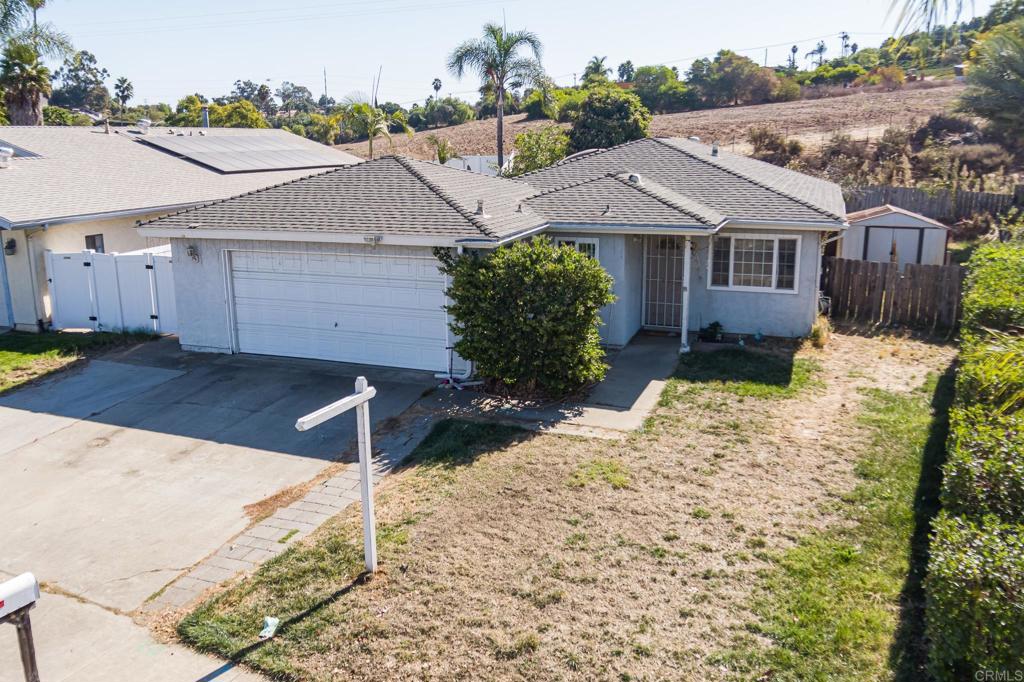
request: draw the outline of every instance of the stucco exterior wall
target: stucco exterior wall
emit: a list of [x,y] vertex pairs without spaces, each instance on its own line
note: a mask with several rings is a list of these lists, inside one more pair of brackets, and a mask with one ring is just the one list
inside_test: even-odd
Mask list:
[[[944,229],[903,214],[893,213],[863,220],[850,225],[841,239],[840,253],[842,258],[861,260],[864,254],[864,239],[867,226],[910,228],[923,228],[924,234],[921,256],[921,264],[941,265],[945,263],[946,246],[948,231]],[[917,252],[909,254],[900,254],[900,263],[915,262]],[[879,238],[873,234],[872,240]]]
[[603,324],[600,331],[603,344],[617,347],[626,345],[640,328],[642,307],[642,237],[635,235],[586,233],[582,232],[559,232],[550,234],[556,243],[559,238],[585,238],[598,240],[598,260],[613,279],[613,292],[617,299],[615,303],[602,309],[600,314]]
[[[49,320],[50,308],[45,260],[45,251],[51,251],[61,253],[82,251],[86,248],[85,235],[103,234],[104,248],[107,253],[131,251],[167,243],[167,240],[142,237],[135,228],[136,221],[149,219],[156,216],[152,215],[53,225],[45,229],[41,227],[4,231],[2,237],[5,243],[10,239],[14,239],[16,251],[14,255],[4,255],[16,328],[36,332],[38,319]],[[35,275],[35,290],[32,285],[33,268]],[[31,252],[33,263],[29,262]]]
[[798,337],[808,334],[817,315],[818,287],[820,260],[820,232],[792,231],[774,228],[770,230],[722,230],[722,236],[765,233],[800,236],[798,284],[797,293],[785,293],[767,289],[763,291],[733,291],[708,288],[710,238],[694,237],[691,261],[689,331],[694,332],[714,321],[721,322],[725,333],[746,334],[760,333],[767,336]]

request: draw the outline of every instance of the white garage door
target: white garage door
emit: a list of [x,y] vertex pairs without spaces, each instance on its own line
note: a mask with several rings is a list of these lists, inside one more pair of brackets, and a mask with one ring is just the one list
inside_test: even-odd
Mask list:
[[396,255],[366,250],[347,253],[278,253],[237,251],[230,253],[238,348],[240,352],[319,359],[437,371],[447,369],[446,322],[444,311],[444,277],[437,271],[438,262],[430,255]]

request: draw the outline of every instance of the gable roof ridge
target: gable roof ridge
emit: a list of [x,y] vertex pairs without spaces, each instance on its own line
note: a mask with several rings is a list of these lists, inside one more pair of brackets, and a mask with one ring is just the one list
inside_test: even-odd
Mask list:
[[242,193],[198,204],[170,213],[161,215],[146,221],[139,222],[137,226],[143,226],[171,216],[175,216],[196,211],[200,209],[226,202],[230,200],[261,193],[270,190],[313,178],[330,174],[361,166],[373,161],[361,161],[363,162],[328,169],[324,171],[314,173]]
[[607,178],[614,177],[618,173],[610,172],[606,172],[584,179],[571,182],[561,185],[549,188],[527,196],[526,200],[537,198],[551,194],[589,184]]
[[580,160],[620,149],[624,147],[640,143],[649,140],[655,140],[656,138],[645,137],[633,140],[609,147],[588,150],[571,155],[548,166],[523,174],[518,178],[525,178],[546,171],[550,169],[568,165]]
[[[673,200],[669,197],[658,193],[652,190],[650,186],[646,186],[647,181],[643,184],[632,183],[620,173],[611,176],[616,180],[623,184],[636,190],[662,203],[667,206],[694,218],[702,223],[714,227],[716,223]],[[674,194],[671,190],[655,182],[650,182],[651,185],[667,192]],[[703,206],[703,205],[695,201],[693,203]]]
[[397,162],[418,180],[430,189],[430,190],[486,236],[492,238],[497,238],[496,234],[475,214],[464,207],[453,197],[435,183],[429,179],[418,169],[413,166],[412,160],[398,155],[380,158],[392,158]]
[[842,217],[810,202],[795,196],[789,193],[771,186],[748,175],[704,157],[699,156],[687,150],[665,141],[672,138],[648,138],[664,146],[686,155],[698,161],[705,163],[751,183],[755,185],[803,205],[831,218],[842,221]]

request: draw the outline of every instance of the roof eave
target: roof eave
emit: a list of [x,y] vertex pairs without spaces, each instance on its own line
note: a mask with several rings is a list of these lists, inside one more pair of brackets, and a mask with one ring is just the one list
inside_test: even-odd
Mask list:
[[36,218],[13,221],[0,216],[0,229],[23,229],[43,225],[54,225],[129,217],[182,210],[200,205],[207,202],[187,202],[183,203],[125,209],[121,210]]
[[437,247],[456,247],[473,238],[454,235],[419,235],[376,233],[370,231],[357,233],[296,230],[280,230],[229,228],[193,228],[174,226],[160,226],[150,224],[136,228],[141,236],[174,239],[213,239],[233,241],[279,241],[352,244],[368,244]]

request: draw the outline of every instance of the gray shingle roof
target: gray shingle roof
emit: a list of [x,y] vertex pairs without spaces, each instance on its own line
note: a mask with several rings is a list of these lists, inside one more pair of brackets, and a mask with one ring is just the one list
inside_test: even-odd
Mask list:
[[[310,175],[311,171],[306,169],[226,175],[140,143],[138,134],[117,127],[108,135],[99,127],[0,127],[0,144],[6,142],[39,154],[38,158],[15,158],[7,169],[0,169],[0,219],[15,226],[54,222],[87,215],[114,213],[142,213],[152,209],[204,203]],[[306,145],[318,151],[326,150],[337,156],[339,166],[359,162],[358,157],[295,136],[283,130],[210,128],[202,131],[210,137],[246,135],[273,138],[287,135],[290,143]],[[167,128],[151,128],[150,137],[168,135]],[[198,134],[199,129],[176,129],[175,133]]]
[[527,200],[528,205],[552,223],[626,225],[689,227],[708,229],[717,226],[723,218],[721,214],[651,181],[631,182],[628,174],[607,174],[562,187],[545,190]]
[[[184,211],[144,224],[159,227],[228,230],[255,230],[404,235],[442,237],[455,240],[495,241],[544,226],[546,221],[522,202],[535,191],[528,185],[513,180],[489,177],[428,162],[392,156],[387,156]],[[484,215],[476,213],[480,199],[484,202]]]
[[649,138],[606,149],[581,154],[547,168],[522,176],[523,180],[543,191],[569,186],[604,175],[628,172],[640,174],[645,184],[650,180],[674,193],[699,203],[729,219],[767,220],[783,222],[842,222],[846,210],[840,188],[835,184],[757,160],[723,151],[712,157],[710,146],[683,139],[657,139]]

